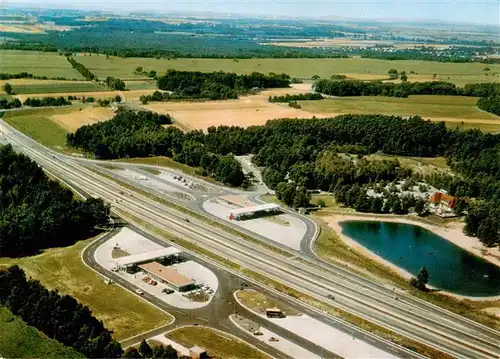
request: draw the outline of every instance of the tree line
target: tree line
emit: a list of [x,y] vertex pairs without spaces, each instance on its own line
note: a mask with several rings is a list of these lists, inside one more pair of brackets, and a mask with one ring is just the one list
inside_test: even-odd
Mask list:
[[74,133],[68,134],[67,139],[68,145],[93,153],[97,158],[104,159],[131,157],[167,156],[178,162],[194,167],[198,167],[201,175],[212,177],[221,182],[234,186],[241,186],[247,184],[240,163],[230,153],[220,154],[211,152],[203,142],[205,135],[200,131],[194,131],[185,134],[177,128],[170,126],[165,129],[162,125],[172,123],[170,116],[147,112],[136,112],[128,110],[120,110],[116,116],[111,120],[81,127]]
[[287,94],[279,96],[269,96],[268,101],[272,103],[285,103],[293,101],[308,100],[321,100],[325,98],[319,93],[306,93],[304,94]]
[[[13,74],[9,73],[0,73],[0,80],[19,79],[30,79],[49,80],[70,80],[64,77],[56,77],[38,76],[25,72],[20,72],[22,73],[17,73]],[[78,79],[70,79],[75,81]]]
[[120,358],[123,351],[120,344],[112,338],[112,332],[105,328],[102,322],[94,317],[88,307],[84,306],[74,298],[68,295],[61,295],[56,291],[47,289],[38,281],[26,278],[25,272],[16,265],[0,271],[0,304],[8,308],[14,315],[18,316],[28,324],[35,327],[48,337],[56,340],[65,345],[73,348],[88,358]]
[[69,56],[66,57],[66,58],[68,62],[72,65],[72,67],[76,70],[86,79],[90,81],[98,81],[98,77],[82,64],[76,61],[73,57]]
[[10,101],[4,98],[0,98],[0,109],[9,109],[20,108],[22,105],[21,101],[19,99],[15,98]]
[[107,223],[110,209],[101,199],[90,198],[85,201],[76,200],[71,191],[62,187],[59,183],[49,179],[37,164],[24,155],[15,153],[11,145],[0,146],[0,257],[17,257],[35,254],[46,248],[67,246],[96,233],[96,227]]
[[73,103],[71,101],[61,96],[59,97],[50,97],[36,98],[32,98],[28,97],[23,103],[24,106],[35,107],[44,107],[61,106],[65,106],[70,105]]
[[464,88],[458,88],[455,84],[441,81],[419,82],[412,82],[394,83],[378,81],[344,80],[334,80],[322,79],[314,83],[314,91],[334,96],[376,96],[407,97],[410,95],[446,95],[484,97],[500,92],[500,84],[494,83],[466,84]]
[[[185,95],[181,95],[177,93],[162,92],[160,91],[155,91],[150,95],[141,95],[140,98],[139,98],[142,104],[146,104],[151,101],[154,102],[180,101],[181,100],[197,100],[192,97],[193,96]],[[204,99],[199,99],[202,100]]]
[[290,83],[290,76],[283,74],[277,74],[271,73],[267,75],[261,73],[255,72],[249,75],[240,75],[233,73],[221,72],[223,71],[207,73],[191,71],[180,71],[169,69],[165,75],[158,78],[157,84],[159,89],[173,92],[178,95],[191,98],[217,100],[237,98],[238,93],[242,93],[247,92],[254,88],[260,89],[265,88],[289,87]]
[[145,341],[147,340],[142,340],[138,348],[134,347],[130,347],[126,349],[123,355],[123,358],[132,358],[139,359],[143,358],[162,359],[189,359],[192,357],[181,355],[180,357],[178,353],[171,345],[164,346],[163,344],[156,344],[151,346]]

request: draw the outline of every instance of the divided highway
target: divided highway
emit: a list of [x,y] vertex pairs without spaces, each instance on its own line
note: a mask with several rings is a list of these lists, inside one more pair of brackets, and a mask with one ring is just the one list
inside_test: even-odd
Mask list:
[[[407,337],[426,344],[458,358],[498,358],[500,354],[500,332],[494,330],[405,294],[398,294],[399,300],[395,300],[392,290],[339,267],[315,260],[306,254],[289,258],[248,242],[243,239],[208,225],[194,218],[190,218],[190,223],[185,222],[185,214],[136,194],[131,195],[129,191],[114,182],[96,174],[69,158],[62,156],[40,145],[11,127],[0,121],[0,129],[13,145],[17,147],[53,174],[67,182],[85,190],[89,194],[101,197],[116,207],[175,235],[189,240],[240,265],[306,294],[321,302],[326,303],[370,321]],[[380,347],[404,357],[418,357],[410,351],[378,338],[374,338]],[[322,312],[325,322],[339,320]],[[328,299],[327,295],[332,295],[335,299]],[[301,304],[311,310],[311,306]]]

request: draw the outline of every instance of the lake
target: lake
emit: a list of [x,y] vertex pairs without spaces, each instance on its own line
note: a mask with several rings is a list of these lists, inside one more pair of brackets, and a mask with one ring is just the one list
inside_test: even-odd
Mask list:
[[479,297],[500,295],[500,268],[471,254],[443,238],[420,226],[400,223],[377,221],[343,221],[339,223],[342,229],[342,233],[379,256],[412,274],[416,275],[421,267],[425,266],[429,273],[429,285],[439,289],[462,295]]

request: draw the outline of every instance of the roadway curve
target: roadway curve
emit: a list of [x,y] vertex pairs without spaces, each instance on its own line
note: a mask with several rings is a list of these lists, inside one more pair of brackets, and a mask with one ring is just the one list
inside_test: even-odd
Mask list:
[[[496,331],[427,303],[405,295],[398,301],[393,300],[393,290],[380,284],[358,276],[342,268],[310,259],[305,255],[290,258],[251,244],[233,235],[211,227],[195,218],[190,218],[190,224],[184,221],[186,215],[136,194],[132,194],[115,183],[98,175],[77,164],[71,159],[60,157],[55,153],[31,140],[9,126],[3,124],[3,131],[11,142],[58,177],[101,197],[140,219],[176,235],[193,241],[208,250],[218,254],[267,277],[283,283],[320,301],[344,310],[387,328],[395,332],[421,342],[459,358],[498,358],[500,338],[500,333]],[[331,316],[301,302],[296,301],[303,311],[308,309],[322,315],[323,321],[343,327],[344,331],[357,330],[356,336],[368,336],[386,351],[396,351],[398,356],[417,357],[413,352],[371,335]],[[335,301],[327,299],[326,294],[335,294]]]

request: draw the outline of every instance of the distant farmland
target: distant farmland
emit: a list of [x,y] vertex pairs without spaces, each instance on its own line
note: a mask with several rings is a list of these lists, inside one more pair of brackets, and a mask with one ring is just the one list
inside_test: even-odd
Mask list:
[[489,82],[499,81],[500,65],[487,65],[491,70],[487,72],[483,71],[486,65],[478,63],[443,63],[411,60],[397,61],[355,58],[343,59],[241,59],[236,61],[229,59],[176,59],[134,58],[122,58],[112,57],[108,59],[104,56],[84,56],[80,54],[75,58],[86,66],[100,78],[111,76],[126,79],[140,78],[145,77],[133,74],[136,67],[142,66],[145,71],[155,70],[161,75],[171,68],[179,70],[189,70],[206,72],[219,70],[239,73],[264,72],[286,73],[293,77],[310,79],[314,74],[326,79],[335,74],[344,74],[351,78],[372,79],[382,79],[387,78],[388,69],[394,68],[400,71],[406,71],[409,81],[435,80],[450,81],[462,86],[468,83]]
[[77,71],[73,69],[64,56],[60,56],[58,53],[27,51],[22,51],[0,50],[0,72],[5,73],[14,73],[27,72],[36,76],[59,77],[64,77],[70,79],[84,79]]

